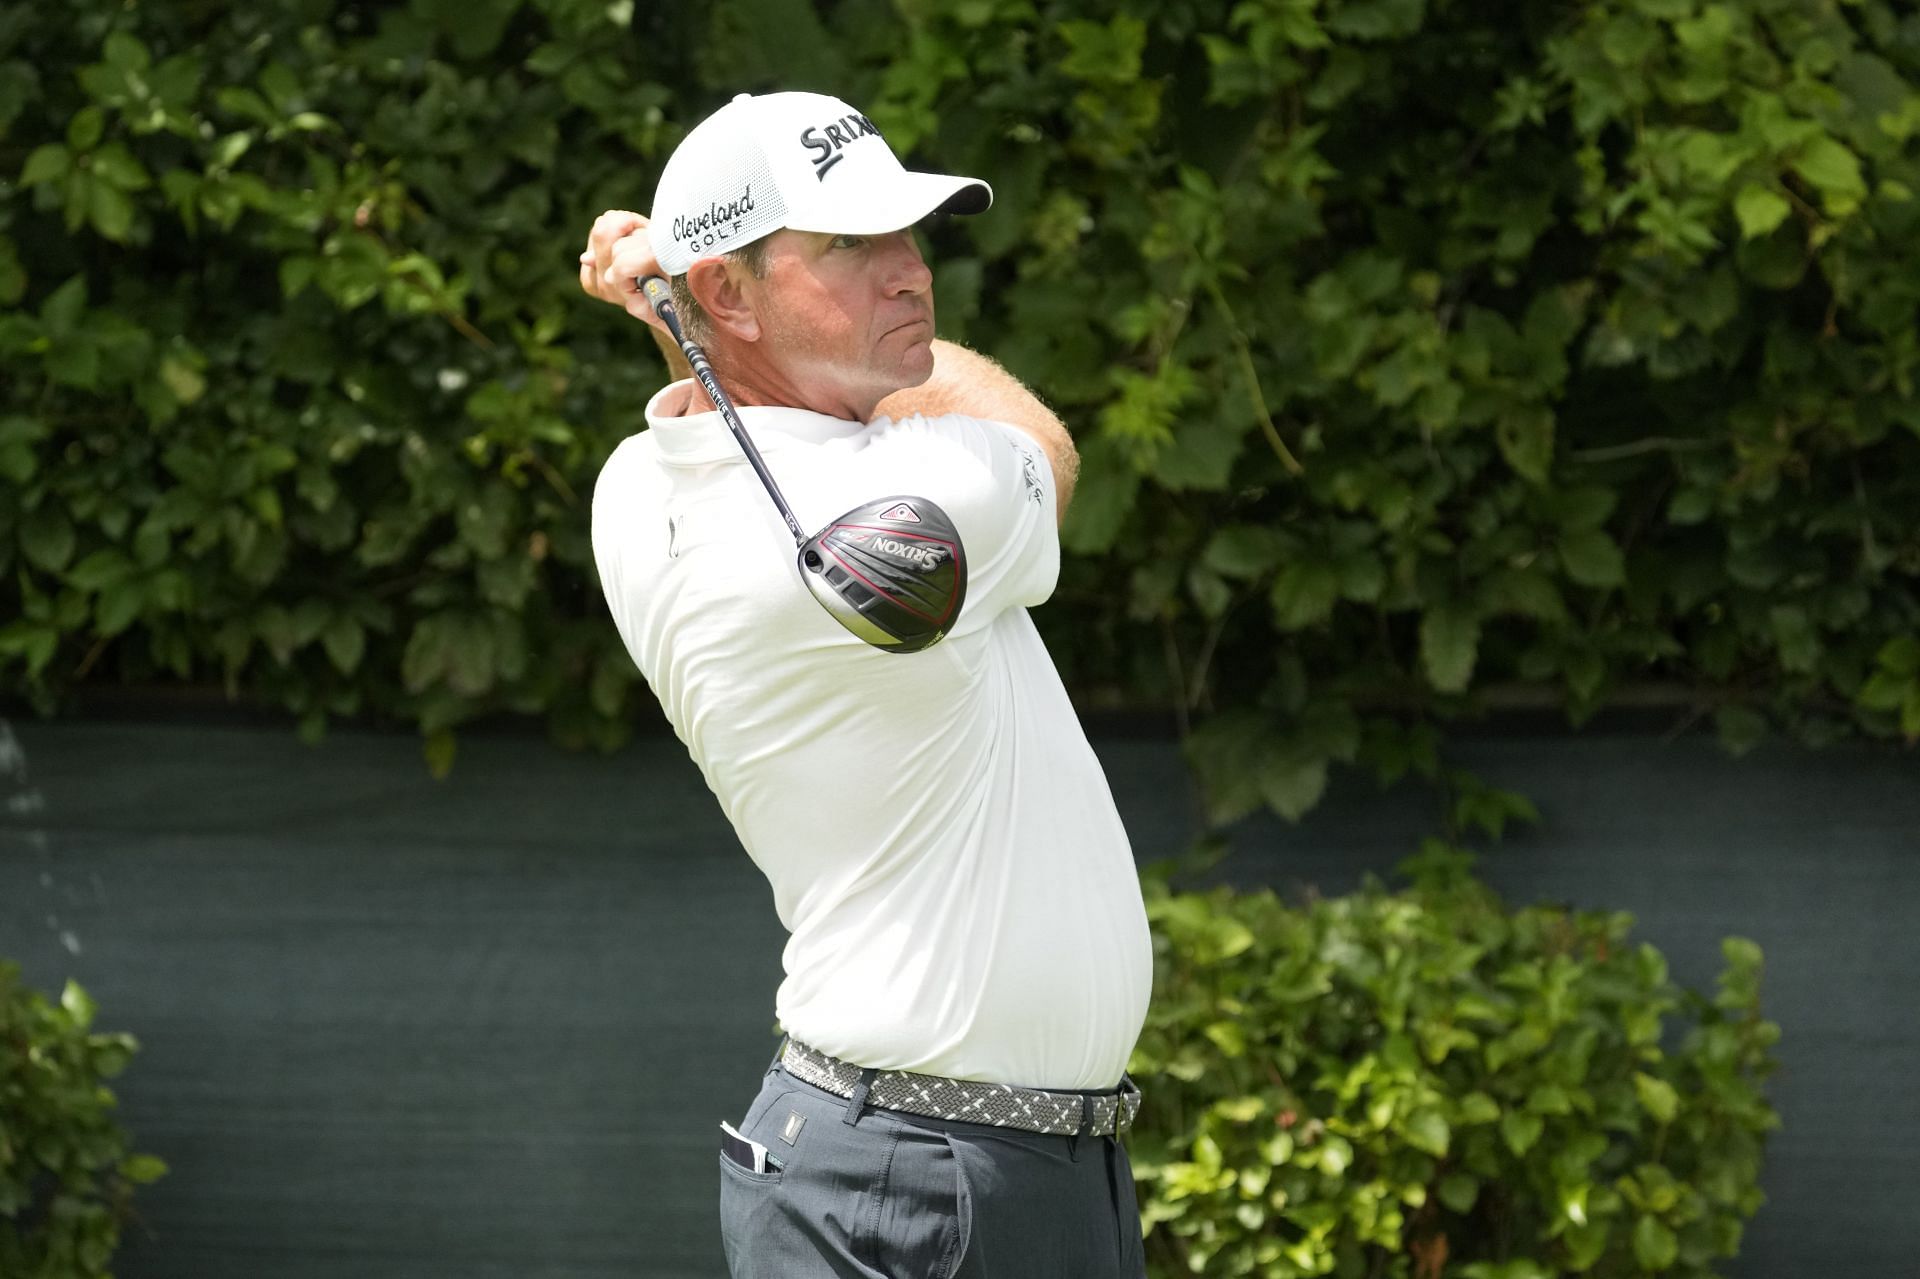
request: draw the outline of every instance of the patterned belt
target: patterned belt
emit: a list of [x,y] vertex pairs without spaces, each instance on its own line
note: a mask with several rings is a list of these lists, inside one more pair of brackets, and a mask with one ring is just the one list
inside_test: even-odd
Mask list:
[[[1119,1135],[1129,1131],[1142,1096],[1130,1078],[1124,1076],[1118,1089],[1104,1092],[1064,1092],[890,1070],[872,1072],[865,1100],[877,1108],[946,1120],[956,1120],[1055,1135]],[[795,1077],[838,1096],[853,1098],[868,1071],[788,1038],[781,1055],[782,1064]]]

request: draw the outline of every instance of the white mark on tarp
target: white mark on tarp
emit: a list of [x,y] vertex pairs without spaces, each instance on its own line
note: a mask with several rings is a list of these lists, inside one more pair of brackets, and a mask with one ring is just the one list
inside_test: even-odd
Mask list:
[[[5,806],[6,813],[17,815],[37,814],[45,811],[46,803],[42,791],[31,784],[25,751],[8,721],[0,718],[0,779],[8,782]],[[46,926],[71,955],[81,954],[81,941],[71,928],[62,928],[56,915],[47,914]],[[46,861],[51,851],[51,843],[44,829],[31,828],[16,833]],[[52,871],[44,868],[39,875],[40,886],[49,892],[60,886]],[[89,872],[92,878],[93,898],[102,904],[106,901],[104,887],[96,872]],[[85,901],[85,895],[69,887],[63,895],[71,902]]]

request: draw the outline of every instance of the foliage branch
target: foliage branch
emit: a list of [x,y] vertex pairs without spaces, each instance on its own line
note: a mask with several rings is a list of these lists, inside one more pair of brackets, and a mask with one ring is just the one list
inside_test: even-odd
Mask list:
[[1131,1066],[1152,1098],[1130,1140],[1154,1273],[1298,1279],[1319,1274],[1411,1279],[1549,1279],[1557,1275],[1706,1277],[1738,1251],[1744,1224],[1765,1200],[1757,1185],[1766,1133],[1779,1124],[1760,1087],[1775,1068],[1779,1027],[1759,1014],[1760,949],[1746,938],[1723,941],[1724,968],[1712,999],[1674,985],[1656,948],[1630,942],[1631,916],[1540,906],[1511,909],[1467,873],[1472,857],[1433,840],[1403,866],[1412,886],[1394,893],[1372,880],[1357,894],[1290,907],[1270,893],[1178,892],[1150,879],[1147,903],[1156,945],[1156,995]]
[[116,1099],[104,1081],[119,1075],[138,1047],[132,1035],[92,1031],[95,1005],[85,990],[69,980],[57,1004],[22,984],[18,964],[0,960],[0,1274],[41,1279],[107,1279],[136,1186],[153,1182],[168,1170],[157,1156],[129,1153],[126,1135],[111,1118]]
[[972,0],[967,4],[718,0],[700,15],[599,0],[421,0],[375,9],[307,0],[235,8],[80,1],[0,16],[0,649],[6,682],[49,710],[80,680],[216,680],[294,711],[313,734],[333,715],[376,714],[417,722],[444,768],[458,723],[493,710],[544,714],[562,742],[615,744],[646,699],[599,606],[584,524],[593,473],[660,377],[638,325],[579,299],[570,263],[593,212],[646,205],[658,163],[686,125],[736,90],[809,84],[858,100],[913,161],[991,177],[995,211],[930,231],[943,327],[1027,376],[1076,425],[1086,462],[1060,595],[1041,616],[1069,678],[1088,698],[1176,707],[1220,822],[1264,805],[1295,818],[1319,800],[1331,764],[1445,778],[1435,727],[1527,686],[1578,720],[1647,683],[1674,690],[1736,747],[1778,724],[1807,739],[1920,736],[1920,400],[1915,400],[1920,70],[1908,15],[1885,0],[1608,0],[1577,6],[1425,0]]

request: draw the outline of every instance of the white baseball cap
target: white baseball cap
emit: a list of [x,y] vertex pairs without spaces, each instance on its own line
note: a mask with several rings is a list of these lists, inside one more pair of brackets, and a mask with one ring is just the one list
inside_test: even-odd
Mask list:
[[882,234],[909,227],[933,212],[976,213],[991,205],[991,187],[976,178],[906,171],[871,120],[838,98],[809,92],[784,92],[761,95],[741,94],[696,126],[682,141],[664,167],[651,210],[650,241],[663,273],[680,276],[698,259],[727,253],[782,228],[841,234]]

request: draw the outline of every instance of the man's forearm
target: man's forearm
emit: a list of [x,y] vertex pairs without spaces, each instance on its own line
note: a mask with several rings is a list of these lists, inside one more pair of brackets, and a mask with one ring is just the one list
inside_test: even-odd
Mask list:
[[890,394],[876,408],[876,416],[899,418],[920,414],[930,416],[957,414],[1008,423],[1033,437],[1047,454],[1055,476],[1058,513],[1063,519],[1078,473],[1078,456],[1070,435],[1061,420],[1027,388],[994,360],[950,342],[938,339],[932,344],[936,367],[926,383]]

